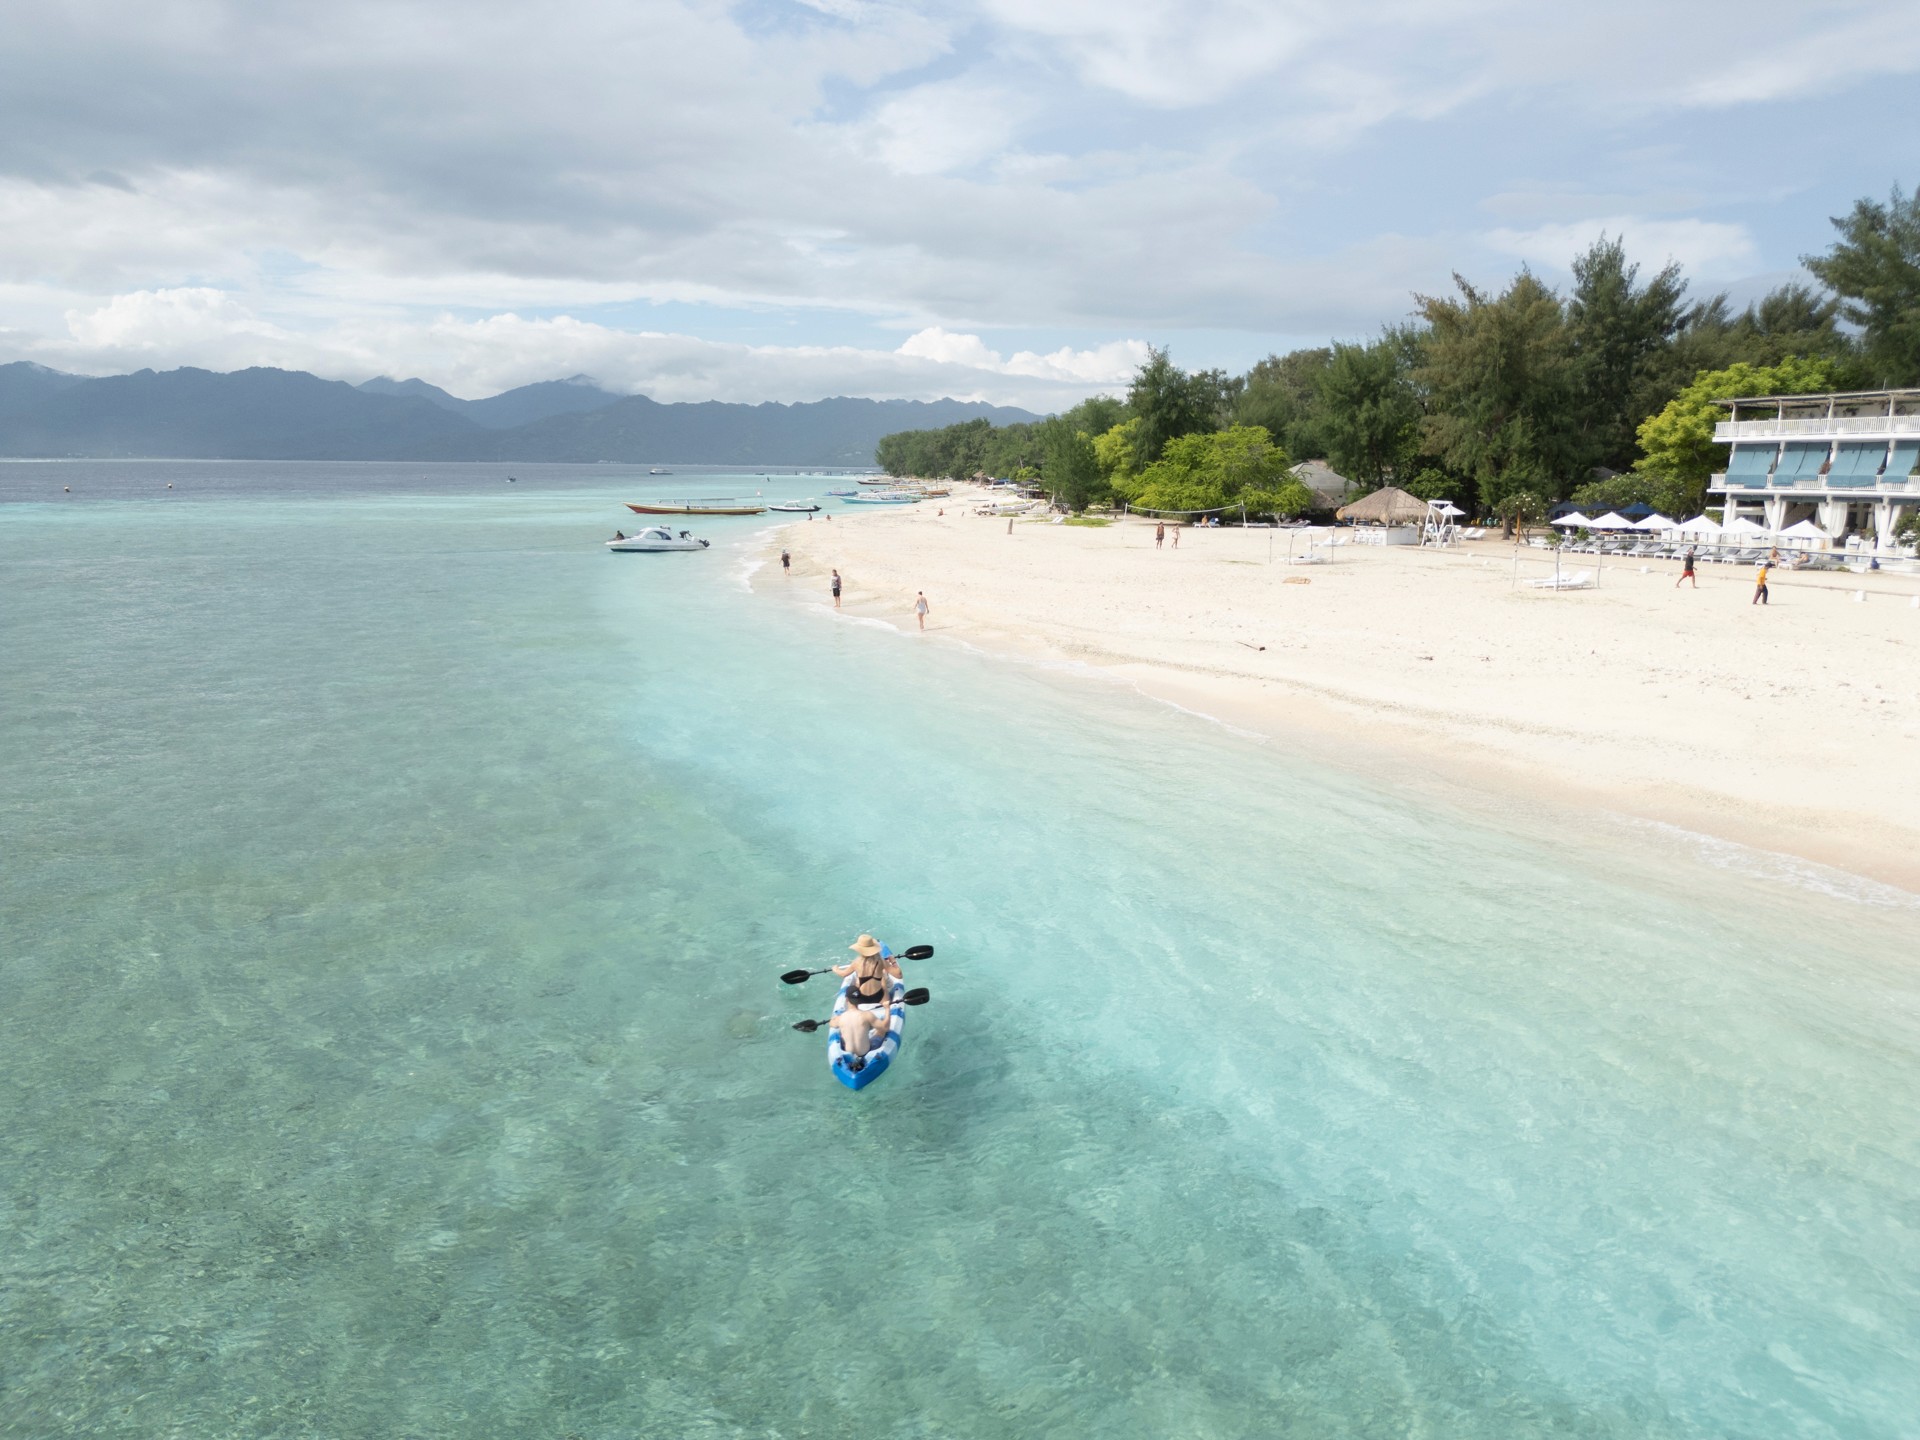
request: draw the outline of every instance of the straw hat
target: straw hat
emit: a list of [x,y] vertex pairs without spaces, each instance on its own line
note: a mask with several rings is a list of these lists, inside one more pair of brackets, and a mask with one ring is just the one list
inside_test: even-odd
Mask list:
[[871,958],[879,954],[882,947],[868,934],[863,934],[848,948],[866,958]]

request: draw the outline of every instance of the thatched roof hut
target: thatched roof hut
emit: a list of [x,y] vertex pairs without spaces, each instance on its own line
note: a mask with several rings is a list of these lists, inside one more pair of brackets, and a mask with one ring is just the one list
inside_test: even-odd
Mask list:
[[1352,522],[1397,525],[1421,524],[1427,516],[1427,503],[1397,487],[1387,486],[1337,510],[1337,518]]

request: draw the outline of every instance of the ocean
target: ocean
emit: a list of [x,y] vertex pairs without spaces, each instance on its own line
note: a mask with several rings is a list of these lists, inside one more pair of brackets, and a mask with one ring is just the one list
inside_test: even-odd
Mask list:
[[[824,478],[687,473],[651,480],[632,468],[66,462],[0,466],[0,1436],[301,1436],[1902,1437],[1920,1413],[1920,898],[1662,828],[1477,804],[1223,728],[1074,671],[1014,663],[843,615],[760,563],[767,518],[686,522],[715,543],[703,554],[611,555],[601,547],[639,493],[824,494]],[[858,932],[936,946],[895,1067],[859,1095],[830,1080],[823,1039],[790,1029],[831,1006],[826,978],[787,988],[779,972],[838,962]]]

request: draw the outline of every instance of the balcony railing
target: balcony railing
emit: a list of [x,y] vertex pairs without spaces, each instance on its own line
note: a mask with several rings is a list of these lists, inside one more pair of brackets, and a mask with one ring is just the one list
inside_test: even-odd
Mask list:
[[1920,415],[1880,416],[1724,421],[1716,423],[1714,439],[1721,442],[1790,438],[1861,437],[1887,438],[1920,434]]
[[1920,479],[1905,477],[1890,480],[1883,476],[1868,484],[1848,486],[1830,483],[1825,476],[1780,480],[1769,477],[1764,484],[1755,486],[1740,483],[1728,488],[1725,471],[1710,475],[1708,489],[1712,492],[1756,495],[1786,491],[1815,491],[1833,498],[1870,499],[1877,495],[1899,496],[1920,493]]

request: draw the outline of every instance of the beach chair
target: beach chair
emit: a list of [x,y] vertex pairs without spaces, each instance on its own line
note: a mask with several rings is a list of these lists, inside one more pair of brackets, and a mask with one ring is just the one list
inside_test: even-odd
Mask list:
[[1531,588],[1550,590],[1569,590],[1593,588],[1593,572],[1585,570],[1565,572],[1557,575],[1533,579],[1526,582]]

